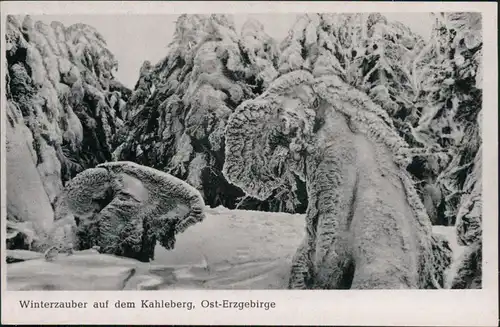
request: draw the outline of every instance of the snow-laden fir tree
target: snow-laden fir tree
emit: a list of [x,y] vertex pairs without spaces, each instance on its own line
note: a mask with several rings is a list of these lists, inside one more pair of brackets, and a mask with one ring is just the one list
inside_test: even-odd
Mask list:
[[426,63],[419,72],[419,104],[420,110],[418,122],[414,125],[413,134],[419,137],[422,146],[442,149],[445,155],[433,160],[429,158],[428,162],[434,181],[442,195],[442,216],[443,224],[454,225],[458,213],[460,198],[464,191],[466,178],[474,169],[474,161],[482,142],[481,138],[482,82],[482,38],[481,15],[476,13],[447,13],[434,15],[435,23],[432,36],[423,59]]
[[7,124],[7,173],[8,219],[13,230],[12,236],[34,234],[29,240],[14,237],[7,243],[15,247],[32,246],[32,238],[42,237],[40,233],[53,219],[52,207],[65,182],[84,169],[111,159],[112,138],[122,123],[121,113],[131,92],[113,78],[117,63],[102,37],[94,28],[83,24],[77,24],[66,27],[57,22],[47,25],[30,17],[8,16],[6,24],[6,52],[7,72],[6,76]]
[[226,182],[221,173],[224,157],[224,131],[228,117],[237,105],[260,94],[278,74],[274,67],[277,60],[277,43],[264,32],[262,24],[254,20],[247,21],[238,35],[231,19],[228,15],[209,15],[182,15],[177,19],[175,32],[166,57],[155,65],[145,61],[141,69],[140,77],[126,109],[127,115],[126,125],[117,141],[118,146],[114,154],[115,159],[130,160],[168,172],[190,183],[202,193],[207,204],[234,207],[244,192]]

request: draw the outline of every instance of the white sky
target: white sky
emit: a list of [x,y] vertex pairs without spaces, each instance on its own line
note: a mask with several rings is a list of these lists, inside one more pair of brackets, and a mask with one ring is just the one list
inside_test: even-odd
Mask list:
[[[53,21],[58,21],[67,26],[76,23],[83,23],[93,26],[102,34],[106,41],[109,49],[115,56],[119,64],[118,71],[115,77],[127,86],[133,88],[138,78],[140,67],[145,60],[149,60],[154,64],[167,55],[166,48],[173,35],[175,21],[179,15],[131,15],[33,15],[32,18],[49,24]],[[258,19],[265,27],[265,31],[274,38],[280,40],[286,36],[289,29],[295,20],[297,14],[237,14],[233,16],[238,31],[248,18]],[[400,21],[425,38],[429,38],[432,22],[429,13],[383,13],[390,20]]]

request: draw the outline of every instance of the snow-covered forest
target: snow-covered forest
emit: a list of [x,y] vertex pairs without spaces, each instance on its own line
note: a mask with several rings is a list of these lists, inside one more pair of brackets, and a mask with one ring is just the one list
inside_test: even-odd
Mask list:
[[[178,257],[203,256],[204,267],[216,265],[226,274],[204,288],[321,288],[481,288],[482,46],[481,14],[475,13],[430,13],[434,23],[429,41],[401,23],[388,20],[382,13],[365,14],[307,14],[299,16],[283,40],[272,38],[259,21],[251,19],[238,31],[231,15],[180,15],[164,58],[157,63],[143,62],[135,87],[131,90],[114,77],[119,64],[96,28],[83,24],[65,26],[55,21],[50,26],[26,16],[8,16],[6,30],[6,64],[7,234],[8,262],[33,263],[45,252],[45,264],[57,261],[58,253],[96,250],[102,254],[175,265]],[[221,266],[225,260],[234,266],[250,258],[266,262],[229,274]],[[11,264],[20,276],[34,267]],[[256,274],[266,275],[265,282],[251,283]],[[377,275],[395,274],[396,281]],[[242,237],[221,237],[220,233],[236,234]],[[373,259],[374,267],[361,265]],[[236,244],[219,245],[222,239]],[[397,274],[387,270],[396,265]]]

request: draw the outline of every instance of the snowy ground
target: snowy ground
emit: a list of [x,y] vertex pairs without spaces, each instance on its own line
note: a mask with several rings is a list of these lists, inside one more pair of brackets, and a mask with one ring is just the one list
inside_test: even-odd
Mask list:
[[286,289],[289,274],[291,259],[303,238],[304,230],[304,216],[278,213],[232,210],[220,207],[214,209],[206,208],[207,218],[202,222],[192,226],[186,231],[178,235],[175,250],[169,251],[157,246],[155,261],[150,264],[144,264],[133,260],[83,251],[70,256],[59,255],[53,262],[48,262],[40,258],[8,265],[8,290],[91,290],[148,289],[152,290],[167,289]]
[[[214,288],[285,288],[288,277],[290,260],[303,238],[305,230],[305,216],[298,214],[272,213],[253,211],[231,210],[221,207],[213,209],[207,208],[207,217],[205,221],[193,226],[184,233],[178,236],[175,249],[171,252],[157,246],[154,264],[165,265],[195,265],[208,266],[209,271],[202,279],[206,280],[203,287]],[[432,232],[444,235],[448,240],[456,258],[463,252],[463,247],[458,245],[454,227],[434,226]]]
[[[182,234],[178,235],[175,250],[168,251],[158,246],[155,252],[155,260],[152,264],[163,265],[195,265],[206,266],[207,269],[190,270],[184,277],[180,276],[185,282],[177,283],[175,288],[194,287],[212,288],[265,289],[286,288],[291,259],[303,238],[305,229],[304,222],[304,215],[296,215],[280,213],[271,213],[255,211],[231,210],[221,207],[212,209],[207,207],[207,216],[204,221],[191,227]],[[193,284],[191,279],[200,280]]]
[[[148,289],[152,290],[167,289],[285,289],[288,281],[291,259],[304,236],[305,215],[234,210],[219,207],[214,209],[206,208],[207,216],[204,221],[192,226],[182,234],[178,235],[175,250],[169,251],[157,246],[155,260],[150,264],[145,264],[129,259],[96,254],[84,253],[58,259],[53,262],[47,262],[41,259],[8,265],[8,289],[73,289],[86,290],[105,289]],[[458,258],[463,249],[456,242],[454,227],[435,226],[433,232],[445,235]]]
[[287,257],[293,255],[303,237],[305,229],[304,215],[280,213],[272,213],[256,211],[230,210],[223,207],[206,208],[207,217],[204,221],[190,227],[183,233],[178,235],[174,251],[168,251],[159,246],[155,250],[155,262],[160,264],[187,264],[198,263],[205,257],[209,264],[219,263],[228,260],[232,262],[241,262],[260,259],[268,259],[280,257]]
[[[175,250],[168,251],[158,245],[156,249],[154,262],[158,264],[196,264],[206,259],[210,265],[228,260],[232,262],[293,256],[304,235],[305,229],[305,215],[299,214],[273,213],[256,211],[230,210],[223,207],[206,208],[207,217],[204,221],[193,226],[182,234],[178,235]],[[454,227],[434,226],[432,232],[446,236],[456,256],[460,256],[464,248],[458,245]]]

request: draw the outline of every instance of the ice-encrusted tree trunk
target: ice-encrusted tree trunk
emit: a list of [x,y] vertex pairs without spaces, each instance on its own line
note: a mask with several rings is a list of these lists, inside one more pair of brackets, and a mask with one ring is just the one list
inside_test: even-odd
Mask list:
[[[207,204],[212,206],[223,205],[233,209],[244,193],[226,181],[221,172],[224,159],[224,132],[229,116],[239,104],[260,94],[278,74],[275,68],[278,56],[278,48],[276,42],[264,32],[262,24],[252,19],[243,24],[241,34],[237,34],[231,16],[215,15],[181,15],[176,22],[176,30],[165,59],[154,65],[146,61],[141,69],[141,75],[127,107],[127,121],[114,156],[115,160],[130,160],[168,172],[196,187],[203,195]],[[254,199],[246,199],[241,208],[263,205],[268,209],[270,205]],[[286,202],[286,198],[277,194],[270,200],[279,203]],[[289,209],[293,211],[297,207],[295,202]]]
[[435,242],[441,241],[432,236],[431,223],[412,181],[405,169],[411,157],[411,149],[396,131],[388,114],[363,92],[351,86],[340,77],[329,72],[316,72],[312,74],[302,69],[280,76],[260,97],[242,103],[230,118],[226,132],[226,159],[223,171],[227,178],[253,196],[264,199],[277,189],[297,176],[306,182],[309,203],[306,215],[306,236],[293,261],[290,283],[290,288],[312,288],[327,289],[352,288],[437,288],[450,260],[444,260],[444,267],[438,264],[447,253]]
[[[354,14],[308,14],[300,16],[287,37],[282,43],[282,53],[279,64],[279,72],[284,73],[298,69],[304,69],[315,75],[322,74],[334,74],[347,83],[365,92],[371,99],[388,113],[401,137],[412,146],[420,146],[411,133],[409,127],[418,120],[418,105],[416,101],[418,93],[418,84],[415,77],[421,66],[414,64],[425,49],[426,44],[423,39],[399,22],[391,22],[379,13],[365,14],[358,13]],[[418,191],[424,194],[424,203],[432,220],[436,220],[436,204],[438,196],[425,198],[426,189],[434,189],[428,184],[430,172],[425,165],[427,158],[415,157],[414,161],[407,169],[421,182],[417,186]]]
[[480,87],[474,76],[481,76],[481,46],[480,15],[463,13],[437,16],[438,20],[430,41],[425,41],[400,22],[389,22],[381,13],[367,14],[309,14],[300,16],[283,42],[278,70],[283,73],[303,68],[314,74],[328,73],[337,75],[344,81],[368,94],[372,100],[388,113],[401,137],[421,154],[414,157],[407,169],[418,181],[416,187],[434,224],[454,225],[459,193],[454,192],[460,189],[463,182],[464,167],[474,156],[468,148],[477,149],[478,140],[475,116],[480,108],[481,98]]
[[121,123],[121,112],[130,92],[112,77],[117,64],[101,35],[92,27],[82,24],[77,24],[67,27],[57,22],[47,25],[30,17],[7,16],[6,25],[6,52],[7,72],[6,76],[7,122],[7,206],[10,236],[7,247],[26,248],[45,241],[37,242],[36,238],[45,238],[44,233],[53,220],[53,207],[64,183],[84,169],[111,159],[112,137]]

